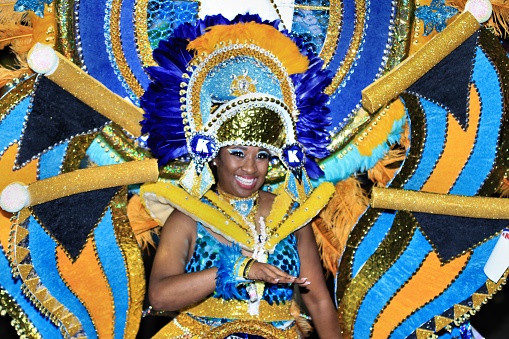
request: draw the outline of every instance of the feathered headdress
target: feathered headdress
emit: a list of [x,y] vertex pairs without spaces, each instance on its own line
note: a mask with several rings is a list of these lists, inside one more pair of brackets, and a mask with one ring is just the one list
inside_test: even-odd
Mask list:
[[250,145],[267,148],[279,158],[288,171],[285,183],[286,191],[297,201],[304,201],[312,188],[308,176],[316,178],[323,173],[315,161],[328,155],[326,126],[330,124],[329,109],[325,106],[329,97],[322,91],[330,82],[328,72],[322,69],[323,61],[306,48],[300,40],[290,37],[287,32],[277,30],[278,22],[264,22],[256,15],[241,15],[230,21],[219,15],[199,20],[195,25],[185,24],[177,28],[169,39],[161,42],[153,55],[159,66],[147,68],[152,81],[141,100],[141,106],[145,111],[142,132],[148,134],[147,144],[161,166],[176,158],[189,155],[191,159],[189,166],[180,179],[179,184],[193,195],[200,197],[215,183],[209,164],[221,147],[232,145]]

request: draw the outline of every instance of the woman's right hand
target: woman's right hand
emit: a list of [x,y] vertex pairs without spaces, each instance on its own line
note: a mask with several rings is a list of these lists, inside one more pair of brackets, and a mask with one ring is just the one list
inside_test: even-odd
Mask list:
[[251,280],[263,281],[267,283],[276,284],[289,284],[308,285],[309,283],[306,278],[296,277],[289,274],[283,271],[272,265],[266,263],[262,263],[257,261],[251,267],[249,271],[248,278]]

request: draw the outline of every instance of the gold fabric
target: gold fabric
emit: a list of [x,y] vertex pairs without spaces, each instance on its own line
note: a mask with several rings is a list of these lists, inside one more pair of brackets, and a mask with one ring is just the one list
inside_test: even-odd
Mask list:
[[380,208],[437,214],[476,218],[499,219],[509,219],[509,199],[482,197],[477,196],[473,197],[443,194],[430,193],[396,189],[381,188],[373,187],[371,197],[371,206],[374,208]]
[[434,37],[422,48],[401,63],[390,72],[364,89],[362,92],[362,106],[371,113],[373,113],[403,92],[430,70],[479,29],[479,24],[473,15],[468,12],[464,12],[454,21],[450,24],[439,34]]

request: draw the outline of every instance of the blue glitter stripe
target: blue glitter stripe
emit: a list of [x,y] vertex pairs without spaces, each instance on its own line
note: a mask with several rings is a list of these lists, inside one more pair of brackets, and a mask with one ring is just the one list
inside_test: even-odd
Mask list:
[[52,148],[52,150],[42,154],[39,161],[39,178],[40,180],[55,176],[60,174],[62,164],[65,157],[68,145],[68,141]]
[[121,339],[124,335],[129,299],[128,293],[129,287],[129,283],[127,277],[127,271],[123,256],[118,246],[117,240],[113,231],[112,218],[110,209],[108,209],[103,218],[94,231],[94,237],[101,240],[96,242],[98,256],[107,279],[113,296],[115,311],[114,338]]
[[383,276],[368,292],[358,310],[358,314],[354,324],[356,338],[370,338],[370,329],[379,314],[390,301],[390,297],[394,295],[408,279],[412,277],[413,273],[417,270],[428,253],[434,251],[421,232],[417,229],[407,248],[401,256],[386,272]]
[[466,195],[475,195],[482,185],[492,169],[497,153],[497,146],[499,138],[494,136],[499,134],[503,112],[502,99],[500,91],[500,84],[498,80],[498,74],[480,48],[477,48],[474,67],[473,78],[482,100],[482,108],[478,131],[473,151],[460,176],[450,192],[451,194]]
[[47,288],[51,295],[64,305],[70,312],[74,314],[81,323],[88,339],[98,338],[94,325],[87,310],[80,301],[67,287],[63,281],[57,269],[57,264],[55,255],[57,245],[32,216],[29,220],[30,243],[31,255],[34,267],[35,267],[43,285]]
[[423,308],[407,318],[393,333],[390,337],[394,339],[407,337],[417,328],[430,319],[434,315],[442,314],[445,311],[460,301],[468,299],[474,293],[486,282],[487,278],[483,270],[486,261],[494,247],[498,239],[494,238],[475,249],[473,254],[466,267],[461,273],[459,277],[449,286],[445,292]]
[[17,304],[23,311],[42,337],[45,338],[62,338],[60,331],[48,318],[41,314],[27,298],[21,289],[22,283],[21,279],[14,280],[9,272],[11,271],[10,265],[3,251],[0,251],[0,273],[0,289],[7,291],[11,297],[15,300]]
[[434,169],[439,158],[443,150],[445,142],[447,123],[447,112],[445,109],[434,103],[425,99],[421,98],[420,102],[426,114],[426,135],[422,153],[420,157],[420,161],[414,173],[405,185],[404,189],[419,191],[426,182]]

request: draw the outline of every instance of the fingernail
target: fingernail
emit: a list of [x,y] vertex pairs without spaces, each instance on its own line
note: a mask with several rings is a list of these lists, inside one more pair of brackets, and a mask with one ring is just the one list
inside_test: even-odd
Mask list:
[[304,281],[307,281],[308,278],[300,278]]
[[307,281],[303,284],[305,285],[309,285],[310,283],[311,282]]
[[281,280],[277,278],[276,277],[275,281],[278,282]]

